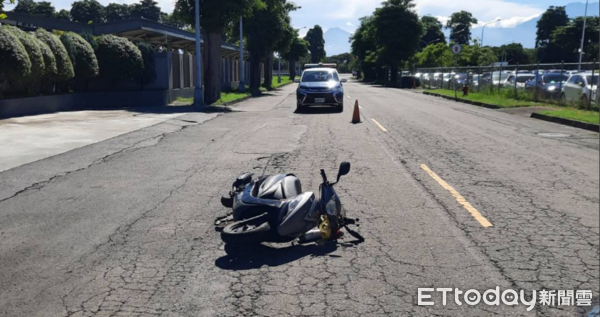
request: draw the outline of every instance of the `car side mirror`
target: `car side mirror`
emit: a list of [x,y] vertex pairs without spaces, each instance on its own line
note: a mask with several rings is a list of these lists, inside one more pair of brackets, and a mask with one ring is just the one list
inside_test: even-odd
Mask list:
[[341,177],[342,176],[346,175],[350,172],[350,168],[351,166],[349,162],[342,162],[340,166],[336,182],[340,182],[339,181]]
[[581,87],[582,87],[585,85],[581,82],[580,82],[577,84]]
[[345,78],[341,79],[342,84],[343,83],[346,83],[348,80]]
[[294,79],[294,83],[300,83],[300,79],[296,78]]

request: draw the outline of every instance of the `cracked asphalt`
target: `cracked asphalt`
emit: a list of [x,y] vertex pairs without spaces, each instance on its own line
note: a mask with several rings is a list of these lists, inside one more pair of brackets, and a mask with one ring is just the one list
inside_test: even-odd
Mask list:
[[[235,106],[232,113],[187,113],[145,128],[0,173],[0,316],[492,316],[576,316],[575,308],[537,306],[529,313],[524,306],[456,305],[453,300],[442,306],[439,294],[434,295],[435,306],[417,306],[417,288],[503,289],[530,290],[592,290],[597,297],[599,289],[599,134],[408,92],[351,82],[346,85],[346,109],[342,114],[321,109],[296,114],[293,85]],[[213,219],[226,213],[219,200],[239,172],[248,170],[256,174],[295,173],[302,181],[303,190],[318,191],[320,167],[333,176],[342,160],[352,162],[351,172],[335,187],[350,217],[360,218],[363,244],[346,235],[338,244],[311,245],[269,244],[247,249],[225,248],[213,226]],[[455,189],[494,226],[485,229],[443,188],[420,167],[425,164]],[[363,124],[350,124],[353,100],[359,99]],[[386,133],[372,122],[373,118],[387,129]]]

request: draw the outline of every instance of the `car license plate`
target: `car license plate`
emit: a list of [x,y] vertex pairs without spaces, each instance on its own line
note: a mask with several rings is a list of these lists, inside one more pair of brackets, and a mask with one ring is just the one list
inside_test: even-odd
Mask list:
[[316,98],[314,99],[315,103],[323,103],[325,102],[325,98]]

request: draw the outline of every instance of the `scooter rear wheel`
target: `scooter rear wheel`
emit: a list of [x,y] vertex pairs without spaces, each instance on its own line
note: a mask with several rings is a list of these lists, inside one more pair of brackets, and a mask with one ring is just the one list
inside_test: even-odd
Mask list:
[[264,214],[248,219],[236,222],[226,226],[221,233],[221,239],[227,244],[247,245],[252,244],[258,244],[268,240],[270,234],[271,228],[268,222],[268,214],[264,212]]

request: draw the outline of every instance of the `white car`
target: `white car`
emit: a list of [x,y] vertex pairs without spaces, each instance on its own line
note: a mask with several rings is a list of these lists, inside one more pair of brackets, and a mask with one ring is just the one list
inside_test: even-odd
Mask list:
[[597,103],[598,101],[598,96],[597,92],[599,79],[597,74],[594,74],[592,79],[592,72],[586,73],[580,73],[572,75],[563,86],[563,90],[561,98],[567,101],[574,102],[580,102],[584,105],[588,104],[590,96],[592,100]]

